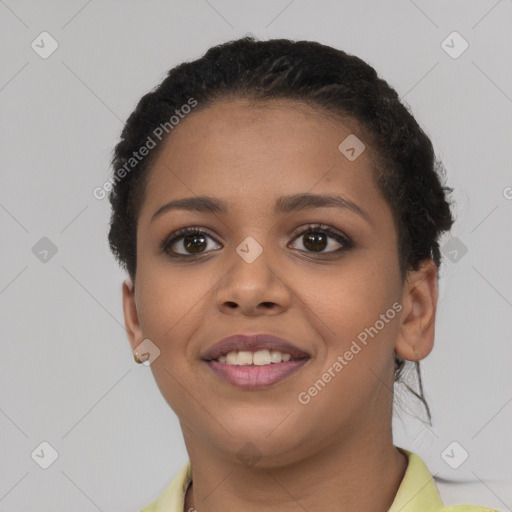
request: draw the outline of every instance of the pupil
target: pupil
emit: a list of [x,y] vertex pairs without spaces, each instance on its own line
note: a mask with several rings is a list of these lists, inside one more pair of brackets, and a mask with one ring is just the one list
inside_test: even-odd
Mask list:
[[[314,234],[312,233],[304,235],[305,239],[304,245],[307,249],[312,250],[317,250],[321,251],[327,246],[325,234]],[[316,245],[320,243],[320,246]]]
[[192,234],[190,235],[186,235],[184,239],[184,244],[187,251],[194,252],[199,252],[206,247],[205,235]]

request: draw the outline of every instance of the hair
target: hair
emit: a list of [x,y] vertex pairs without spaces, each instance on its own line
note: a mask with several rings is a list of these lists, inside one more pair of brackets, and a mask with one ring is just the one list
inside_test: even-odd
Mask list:
[[[190,115],[219,101],[243,98],[251,101],[294,100],[308,104],[320,113],[333,116],[344,122],[353,121],[376,156],[373,171],[378,188],[392,210],[398,238],[399,267],[403,278],[408,270],[417,270],[424,260],[432,259],[439,268],[441,260],[438,238],[452,227],[453,220],[446,194],[453,190],[441,184],[440,175],[445,170],[435,155],[432,143],[393,88],[377,74],[374,68],[361,59],[337,49],[312,41],[294,41],[286,39],[257,40],[248,36],[212,47],[199,59],[182,63],[170,70],[162,82],[142,97],[127,120],[113,154],[111,165],[113,170],[127,168],[128,163],[133,166],[133,154],[146,144],[159,126],[169,125],[169,119],[193,98],[198,105]],[[134,285],[136,272],[137,222],[152,164],[168,135],[161,138],[148,156],[135,163],[136,171],[121,173],[113,180],[109,198],[112,208],[108,240],[114,256],[129,275]],[[404,385],[424,404],[431,425],[431,414],[423,393],[420,365],[415,361],[420,391]],[[406,362],[395,353],[395,382],[401,382]]]

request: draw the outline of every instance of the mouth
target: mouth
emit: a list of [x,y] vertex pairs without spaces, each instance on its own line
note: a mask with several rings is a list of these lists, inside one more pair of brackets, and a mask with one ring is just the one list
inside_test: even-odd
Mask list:
[[257,389],[273,385],[294,373],[310,360],[311,355],[287,341],[269,334],[245,335],[239,334],[225,338],[206,351],[201,358],[215,373],[215,374],[233,385],[246,389]]

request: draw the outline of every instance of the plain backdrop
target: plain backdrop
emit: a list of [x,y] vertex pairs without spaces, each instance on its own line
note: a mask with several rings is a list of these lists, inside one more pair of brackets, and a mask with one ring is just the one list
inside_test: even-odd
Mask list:
[[[435,350],[422,362],[426,397],[432,409],[434,426],[426,426],[415,415],[423,417],[421,409],[410,396],[397,390],[404,404],[394,419],[395,443],[420,455],[436,477],[465,483],[438,482],[445,504],[474,503],[512,511],[512,336],[512,239],[511,113],[512,109],[512,4],[511,0],[451,1],[400,0],[390,1],[262,0],[120,1],[76,0],[43,2],[0,0],[0,130],[0,228],[0,341],[0,511],[137,511],[157,497],[187,460],[178,420],[159,393],[148,367],[134,363],[124,329],[120,287],[125,276],[109,252],[107,237],[110,211],[108,199],[96,200],[91,192],[110,177],[109,159],[124,123],[142,95],[159,83],[172,66],[201,56],[210,46],[251,33],[261,39],[279,37],[316,40],[364,58],[396,89],[434,143],[437,154],[445,163],[449,186],[455,187],[457,221],[450,236],[442,240],[445,257],[442,267]],[[447,463],[446,452],[458,459],[469,456],[456,470]],[[59,456],[46,470],[40,467],[54,452]]]

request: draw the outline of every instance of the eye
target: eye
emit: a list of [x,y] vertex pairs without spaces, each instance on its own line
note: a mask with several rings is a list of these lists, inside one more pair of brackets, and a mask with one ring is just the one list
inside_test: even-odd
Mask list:
[[208,247],[208,240],[211,240],[218,244],[206,231],[200,228],[192,227],[188,227],[179,230],[170,235],[162,244],[162,251],[167,253],[171,256],[174,254],[187,256],[204,254]]
[[300,242],[298,247],[292,247],[303,251],[317,253],[328,253],[341,252],[347,250],[353,246],[351,239],[342,233],[328,226],[319,224],[310,226],[299,234],[294,240]]
[[[293,240],[291,244],[292,248],[305,252],[322,254],[327,253],[339,253],[347,250],[353,247],[353,242],[349,237],[327,225],[319,224],[307,226],[307,229],[301,231]],[[186,227],[173,233],[162,242],[161,247],[162,252],[166,253],[171,257],[190,257],[195,255],[199,256],[220,248],[221,244],[216,241],[206,230],[198,227]],[[294,247],[293,243],[299,245]]]

